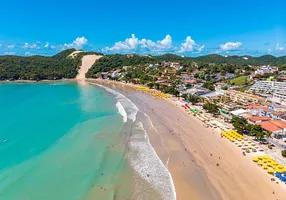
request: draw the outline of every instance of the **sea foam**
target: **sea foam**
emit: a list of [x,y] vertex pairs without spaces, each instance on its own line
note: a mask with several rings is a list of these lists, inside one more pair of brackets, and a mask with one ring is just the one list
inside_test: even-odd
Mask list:
[[[138,112],[137,106],[129,99],[120,93],[99,84],[94,84],[115,95],[116,99],[120,104],[121,106],[117,103],[117,107],[123,114],[122,108],[125,109],[125,113],[127,114],[127,118],[133,121],[135,126],[130,137],[129,145],[131,149],[126,156],[129,161],[132,168],[135,169],[138,174],[160,194],[160,199],[167,200],[176,200],[176,194],[174,184],[170,173],[167,168],[158,156],[151,144],[147,133],[143,126],[142,122],[136,120],[136,116]],[[140,188],[140,183],[137,183],[135,187],[135,195],[140,195],[133,198],[138,199],[147,200],[144,195],[145,195],[146,191],[139,191],[143,188]],[[124,115],[120,113],[123,117]],[[145,112],[145,117],[147,117]]]
[[117,101],[116,106],[118,110],[119,114],[123,116],[123,122],[126,123],[127,121],[127,114],[124,108],[120,102],[118,102]]

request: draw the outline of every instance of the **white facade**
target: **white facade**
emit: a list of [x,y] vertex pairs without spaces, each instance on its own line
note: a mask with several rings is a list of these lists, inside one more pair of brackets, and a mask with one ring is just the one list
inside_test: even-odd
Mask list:
[[267,81],[257,81],[249,90],[250,92],[255,91],[257,93],[270,93],[281,92],[286,91],[286,82]]
[[283,91],[285,92],[275,92],[273,95],[272,100],[271,98],[272,102],[273,102],[286,106],[286,90]]

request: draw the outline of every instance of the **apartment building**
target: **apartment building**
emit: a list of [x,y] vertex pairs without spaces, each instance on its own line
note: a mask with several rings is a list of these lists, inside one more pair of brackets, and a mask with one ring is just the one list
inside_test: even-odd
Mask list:
[[272,102],[285,106],[286,106],[286,90],[282,91],[278,91],[274,93],[272,99],[271,98]]
[[286,91],[286,82],[268,81],[256,81],[254,85],[247,91],[252,92],[253,92],[261,94],[271,94],[277,92],[281,92]]
[[230,98],[231,101],[239,104],[244,106],[256,103],[260,103],[264,101],[264,98],[260,97],[256,95],[250,94],[243,92],[232,90],[226,90],[225,93],[226,96]]

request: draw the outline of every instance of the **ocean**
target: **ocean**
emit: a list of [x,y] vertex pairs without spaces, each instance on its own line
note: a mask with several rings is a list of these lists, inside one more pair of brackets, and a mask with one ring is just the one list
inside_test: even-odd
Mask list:
[[120,200],[133,199],[175,199],[173,184],[168,170],[158,157],[149,142],[143,123],[145,115],[138,114],[138,109],[129,99],[117,92],[108,88],[85,84],[77,84],[73,82],[55,82],[57,83],[21,84],[0,84],[0,191],[0,199],[9,200],[85,200],[98,199],[103,200],[116,199]]

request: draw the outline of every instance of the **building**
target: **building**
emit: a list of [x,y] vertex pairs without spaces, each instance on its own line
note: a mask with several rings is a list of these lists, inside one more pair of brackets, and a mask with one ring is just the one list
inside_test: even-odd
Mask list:
[[251,124],[258,124],[264,122],[270,121],[271,119],[269,117],[265,116],[252,116],[248,118],[248,122]]
[[170,62],[170,67],[175,68],[177,70],[179,70],[183,68],[178,62],[172,62],[171,64]]
[[120,75],[118,71],[114,71],[111,76],[113,78],[115,78],[119,76]]
[[277,92],[281,92],[286,91],[286,82],[268,81],[256,81],[254,85],[247,91],[252,92],[254,92],[260,94],[271,94]]
[[225,95],[229,97],[231,101],[237,103],[241,105],[248,105],[256,103],[260,103],[264,101],[264,98],[260,97],[256,95],[250,94],[243,92],[232,90],[226,90],[225,93]]
[[263,129],[272,133],[272,134],[281,135],[285,135],[286,133],[286,122],[279,120],[272,120],[268,121],[259,123]]
[[272,99],[270,100],[274,103],[280,104],[281,105],[286,106],[286,90],[282,91],[278,91],[274,93]]
[[254,73],[255,75],[259,74],[261,75],[270,73],[274,73],[278,71],[278,68],[273,66],[269,66],[270,65],[266,66],[260,66]]

